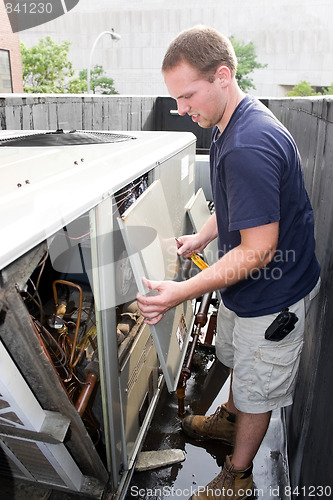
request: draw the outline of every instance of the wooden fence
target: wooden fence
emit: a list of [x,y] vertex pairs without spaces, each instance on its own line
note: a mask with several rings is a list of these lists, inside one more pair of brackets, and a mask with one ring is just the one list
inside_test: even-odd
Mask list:
[[321,276],[322,282],[320,294],[309,314],[306,329],[306,335],[294,405],[287,413],[289,456],[292,486],[303,487],[298,498],[318,498],[319,488],[331,487],[333,497],[333,477],[332,473],[333,457],[332,437],[333,433],[333,364],[332,360],[333,346],[333,212],[333,97],[327,97],[269,100],[268,106],[272,111],[286,126],[295,138],[302,158],[306,185],[314,210],[317,253],[321,266]]
[[6,95],[0,95],[0,125],[2,130],[55,130],[59,129],[68,130],[116,130],[120,131],[135,130],[155,130],[155,117],[154,113],[156,97],[129,96],[79,95],[11,94]]

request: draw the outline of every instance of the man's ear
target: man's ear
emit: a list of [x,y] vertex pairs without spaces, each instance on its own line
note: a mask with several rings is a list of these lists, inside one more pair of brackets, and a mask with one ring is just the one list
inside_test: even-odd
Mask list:
[[225,86],[229,84],[231,79],[231,74],[230,70],[227,66],[223,65],[220,65],[216,70],[215,76],[220,80],[222,86]]

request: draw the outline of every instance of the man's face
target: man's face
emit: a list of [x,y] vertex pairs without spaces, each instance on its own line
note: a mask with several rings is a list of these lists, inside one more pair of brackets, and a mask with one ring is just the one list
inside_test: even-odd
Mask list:
[[202,128],[209,128],[220,123],[224,114],[226,103],[226,97],[225,92],[219,78],[215,76],[213,82],[203,78],[197,70],[185,62],[181,62],[180,64],[164,73],[164,79],[170,95],[176,99],[179,113],[181,115],[189,114],[194,122],[198,123]]

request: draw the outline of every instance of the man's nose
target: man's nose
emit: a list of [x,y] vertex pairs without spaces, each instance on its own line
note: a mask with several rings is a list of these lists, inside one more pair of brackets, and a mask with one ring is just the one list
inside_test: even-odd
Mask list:
[[177,106],[179,115],[183,116],[184,115],[189,112],[190,107],[187,103],[179,101],[177,101]]

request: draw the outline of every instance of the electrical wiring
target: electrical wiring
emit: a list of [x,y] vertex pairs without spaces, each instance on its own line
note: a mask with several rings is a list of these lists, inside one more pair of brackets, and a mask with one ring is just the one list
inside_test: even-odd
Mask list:
[[83,302],[83,292],[81,287],[77,284],[64,280],[55,280],[53,283],[53,288],[54,302],[57,306],[58,304],[57,290],[56,285],[58,284],[62,284],[67,286],[76,288],[79,292],[79,299],[78,316],[76,322],[74,337],[70,353],[69,364],[70,368],[73,368],[76,364],[74,361],[74,355],[78,338],[78,334],[79,330],[81,317]]
[[68,374],[67,367],[67,358],[66,354],[62,348],[50,332],[35,318],[31,316],[35,330],[38,333],[39,337],[43,344],[44,348],[48,353],[51,359],[54,366],[58,370],[64,370]]
[[[29,282],[33,288],[34,292],[33,296],[28,290],[24,292],[31,301],[37,306],[39,310],[40,318],[41,323],[43,323],[44,317],[44,311],[43,307],[42,302],[37,289],[34,283],[31,278],[29,278]],[[37,297],[37,301],[36,299],[35,297]]]
[[[33,329],[47,358],[53,367],[58,379],[71,403],[75,407],[84,387],[89,385],[86,381],[87,376],[84,370],[86,365],[84,355],[90,342],[92,352],[96,352],[98,346],[94,340],[96,333],[96,321],[94,315],[95,310],[93,296],[87,294],[88,302],[83,308],[83,293],[81,287],[69,281],[61,280],[52,281],[54,287],[58,283],[68,288],[72,287],[77,289],[79,293],[78,308],[76,306],[66,313],[66,304],[63,308],[61,299],[60,306],[57,307],[58,298],[56,293],[53,294],[53,307],[56,306],[56,310],[64,312],[63,316],[57,316],[62,321],[56,321],[56,314],[49,315],[49,310],[52,306],[47,298],[45,303],[45,285],[50,275],[45,276],[48,263],[49,254],[47,251],[37,266],[33,275],[27,279],[26,287],[19,292],[27,308]],[[98,424],[91,407],[87,406],[81,417],[95,445],[100,441],[101,435]],[[67,292],[66,303],[69,303],[71,294]],[[43,277],[43,295],[39,290]],[[73,300],[74,305],[78,300]]]
[[48,251],[47,251],[44,256],[40,262],[37,267],[41,267],[38,277],[36,281],[36,290],[38,290],[40,282],[41,277],[44,270],[47,259],[49,254]]
[[[117,207],[116,209],[113,213],[113,215],[128,201],[129,197],[133,195],[134,197],[133,203],[137,197],[138,196],[143,193],[141,193],[135,193],[135,191],[140,185],[147,184],[147,180],[145,176],[141,176],[136,183],[133,182],[127,189],[125,192],[120,191],[121,195],[125,194],[124,198],[118,199],[117,198],[117,194],[115,195],[116,203],[112,205]],[[142,192],[146,189],[147,186],[144,186]]]

